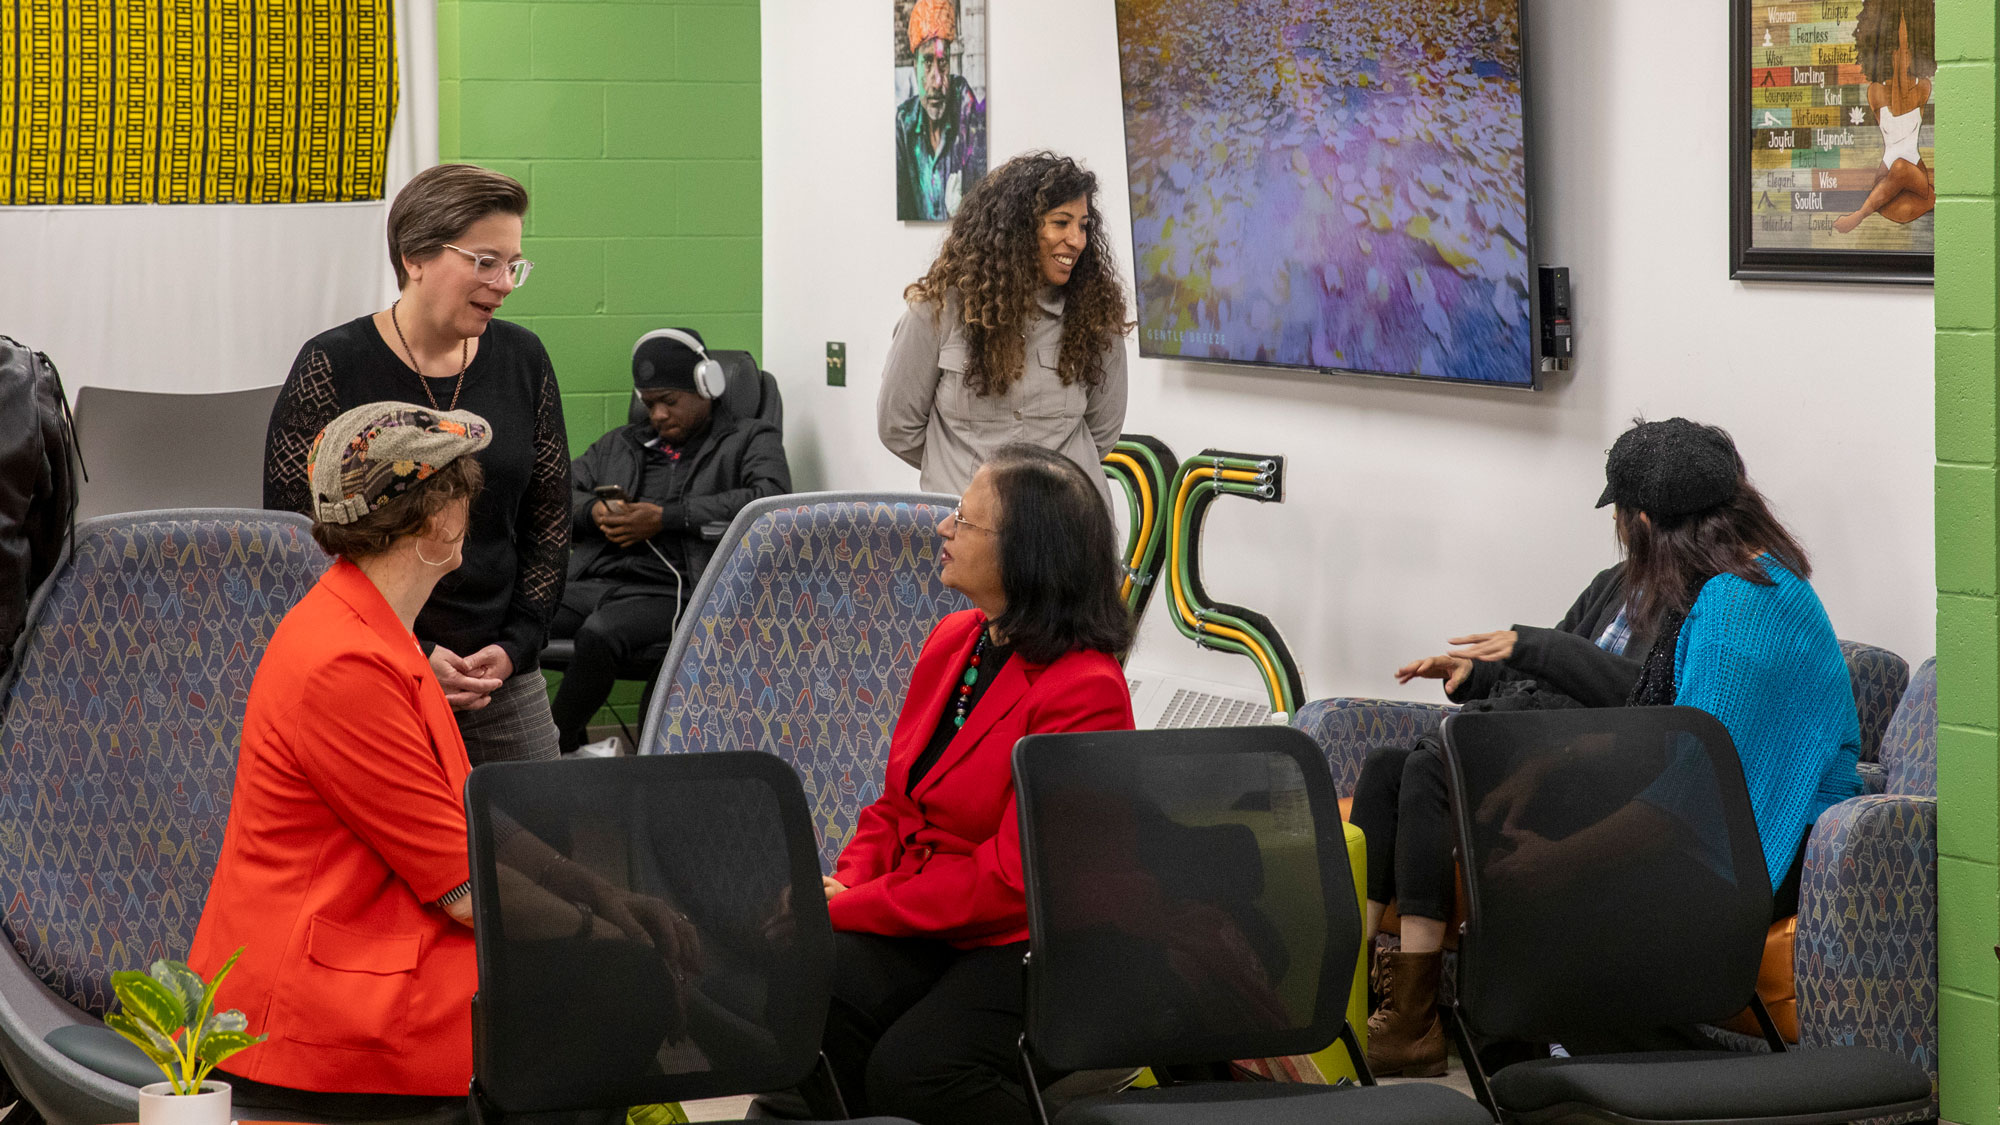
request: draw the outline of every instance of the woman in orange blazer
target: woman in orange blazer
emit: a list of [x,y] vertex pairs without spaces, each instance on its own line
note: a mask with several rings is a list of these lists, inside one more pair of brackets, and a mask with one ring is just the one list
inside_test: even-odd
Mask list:
[[1129,691],[1115,654],[1129,645],[1133,626],[1121,600],[1114,528],[1096,484],[1073,461],[1035,445],[1005,445],[976,473],[957,510],[940,522],[942,579],[977,607],[944,618],[925,642],[892,737],[883,796],[865,810],[825,889],[836,938],[834,1001],[825,1038],[827,1054],[850,1113],[899,1115],[927,1125],[1029,1121],[1014,1050],[1022,1028],[1022,959],[1028,936],[1011,760],[1014,743],[1030,733],[1132,729]]
[[469,507],[482,482],[473,453],[487,444],[491,430],[477,415],[378,402],[347,412],[329,424],[313,447],[314,536],[337,560],[274,632],[250,690],[230,812],[220,857],[188,961],[206,977],[240,947],[242,956],[218,993],[218,1008],[240,1008],[269,1040],[229,1061],[239,1104],[366,1115],[425,1108],[412,1099],[465,1096],[471,1069],[469,1002],[476,982],[462,789],[470,768],[456,720],[411,629],[437,581],[459,565]]

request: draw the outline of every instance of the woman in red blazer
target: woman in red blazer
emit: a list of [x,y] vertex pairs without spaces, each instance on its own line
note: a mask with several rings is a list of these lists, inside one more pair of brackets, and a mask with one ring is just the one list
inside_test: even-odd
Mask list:
[[1132,729],[1129,691],[1115,654],[1130,645],[1133,624],[1118,594],[1120,574],[1113,526],[1096,484],[1071,460],[1035,445],[1006,445],[976,473],[957,510],[940,522],[942,579],[977,607],[944,618],[925,642],[893,734],[882,797],[866,808],[825,889],[837,940],[834,1003],[826,1034],[826,1051],[851,1113],[897,1115],[928,1125],[1030,1121],[1014,1052],[1022,1027],[1022,960],[1028,933],[1010,754],[1019,738],[1036,733]]
[[217,1008],[240,1008],[268,1040],[229,1061],[238,1103],[328,1113],[422,1110],[410,1097],[464,1097],[471,1071],[469,1002],[476,982],[462,789],[470,767],[455,717],[411,629],[436,582],[459,565],[469,507],[481,484],[480,466],[469,454],[485,446],[491,431],[477,415],[380,402],[348,411],[329,424],[313,447],[314,537],[337,561],[276,629],[251,686],[225,839],[188,962],[207,977],[241,947],[244,953],[218,992]]

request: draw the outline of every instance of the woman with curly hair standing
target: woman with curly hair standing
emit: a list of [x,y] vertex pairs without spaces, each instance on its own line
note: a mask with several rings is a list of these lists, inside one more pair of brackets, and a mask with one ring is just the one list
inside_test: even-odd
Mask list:
[[1129,330],[1125,292],[1098,234],[1097,177],[1068,158],[1044,151],[1016,157],[981,179],[966,196],[929,271],[904,292],[909,307],[895,331],[878,400],[878,430],[886,448],[920,470],[922,489],[961,495],[982,463],[1003,444],[1024,441],[1062,453],[1082,466],[1109,502],[1109,488],[1098,466],[1123,428],[1127,393],[1126,357],[1122,338]]

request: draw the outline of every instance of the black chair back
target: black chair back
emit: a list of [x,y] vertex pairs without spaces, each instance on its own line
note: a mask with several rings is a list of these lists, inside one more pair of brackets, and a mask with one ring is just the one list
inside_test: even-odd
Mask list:
[[1460,941],[1458,995],[1462,1015],[1476,1035],[1542,1042],[1643,1027],[1719,1022],[1742,1010],[1752,996],[1774,899],[1738,756],[1726,730],[1712,716],[1691,707],[1452,714],[1442,726],[1469,914]]
[[1296,729],[1265,727],[1032,735],[1014,748],[1014,767],[1031,934],[1026,1013],[1027,1039],[1039,1061],[1062,1070],[1189,1064],[1322,1050],[1340,1034],[1361,940],[1359,913],[1332,779],[1315,743]]
[[807,807],[800,783],[784,761],[763,753],[721,752],[712,754],[489,765],[476,769],[466,786],[480,987],[475,1004],[475,1083],[483,1100],[508,1114],[617,1107],[776,1090],[800,1083],[816,1063],[828,1002],[832,941]]

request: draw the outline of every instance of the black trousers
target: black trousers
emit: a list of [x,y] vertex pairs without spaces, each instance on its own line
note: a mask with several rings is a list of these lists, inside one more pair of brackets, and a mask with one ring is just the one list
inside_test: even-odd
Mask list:
[[650,646],[671,640],[679,604],[673,588],[584,579],[569,584],[549,628],[552,639],[574,638],[576,654],[564,674],[551,708],[563,752],[574,750],[583,743],[588,723],[609,697],[622,666],[641,657]]
[[[835,934],[833,994],[823,1045],[850,1114],[901,1116],[924,1125],[1004,1125],[1032,1121],[1019,1076],[1017,1045],[1023,1030],[1023,943],[961,951],[935,939],[895,938],[844,932]],[[1047,1083],[1060,1075],[1038,1075]]]
[[1402,915],[1445,921],[1451,900],[1453,830],[1451,823],[1447,782],[1440,748],[1434,739],[1426,737],[1410,748],[1381,748],[1370,753],[1364,761],[1354,796],[1349,820],[1364,833],[1367,843],[1368,900],[1385,903],[1394,901]]

